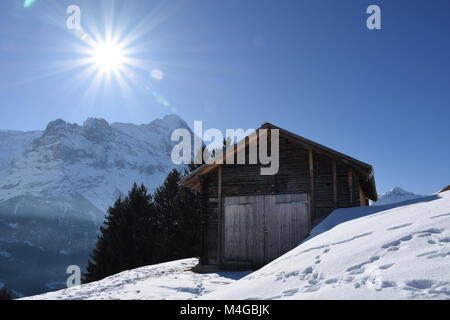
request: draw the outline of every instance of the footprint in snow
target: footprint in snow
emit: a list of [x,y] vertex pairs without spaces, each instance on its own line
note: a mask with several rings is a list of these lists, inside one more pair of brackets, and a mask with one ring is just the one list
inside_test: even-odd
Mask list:
[[391,247],[398,247],[401,243],[401,241],[399,240],[394,240],[396,241],[392,241],[388,243],[387,243],[380,248],[384,249],[389,249]]
[[450,237],[446,237],[438,240],[440,241],[438,242],[443,243],[450,243]]
[[354,269],[348,272],[351,273],[349,274],[354,275],[361,274],[365,272],[365,269],[363,268],[356,268],[358,269]]
[[366,270],[362,267],[368,264],[372,263],[380,259],[380,257],[378,256],[374,256],[368,259],[368,260],[356,265],[350,267],[345,270],[351,274],[359,274],[364,272]]
[[443,217],[449,217],[450,215],[450,213],[446,213],[448,214],[435,215],[437,216],[430,217],[430,219],[435,219]]
[[352,281],[356,278],[352,276],[347,276],[344,280],[344,282],[349,283],[354,282]]
[[307,288],[303,291],[306,292],[314,292],[319,290],[320,288],[320,286],[312,286]]
[[406,224],[405,224],[397,226],[392,227],[387,229],[388,230],[395,230],[410,226],[414,223],[408,223]]
[[313,268],[314,267],[310,266],[306,268],[303,272],[304,275],[307,275],[312,273],[313,272]]
[[443,251],[435,250],[433,251],[427,252],[417,255],[417,257],[423,257],[427,259],[446,258],[444,257],[450,256],[450,251]]
[[382,270],[386,270],[390,268],[395,264],[393,262],[392,264],[388,264],[380,266],[379,268]]
[[416,280],[411,280],[406,282],[406,285],[411,288],[418,289],[428,289],[432,287],[434,283],[432,280],[424,279],[414,279]]
[[285,296],[292,296],[297,293],[298,293],[299,289],[293,289],[285,291],[282,294]]
[[415,280],[410,280],[405,283],[405,287],[402,288],[412,296],[412,297],[417,298],[441,298],[448,299],[450,296],[449,282],[438,282],[433,280],[427,279],[413,279]]
[[412,235],[408,235],[403,237],[399,240],[403,242],[404,242],[412,240]]
[[330,285],[331,284],[337,283],[338,281],[338,279],[336,278],[332,278],[334,279],[329,279],[325,281],[325,283]]
[[442,229],[432,228],[429,229],[417,232],[404,236],[401,238],[397,240],[389,242],[385,244],[380,248],[385,249],[389,251],[395,251],[399,250],[401,244],[405,242],[411,241],[414,237],[416,234],[418,238],[419,237],[427,237],[432,235],[433,234],[438,234],[442,232]]
[[381,289],[388,288],[396,287],[397,286],[396,282],[387,280],[383,281],[382,281],[381,285]]

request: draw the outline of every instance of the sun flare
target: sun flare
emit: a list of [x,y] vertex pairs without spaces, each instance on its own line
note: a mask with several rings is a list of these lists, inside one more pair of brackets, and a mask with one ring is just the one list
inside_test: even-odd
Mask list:
[[93,61],[96,66],[100,69],[107,71],[111,71],[118,70],[123,68],[125,58],[124,53],[120,45],[115,44],[111,43],[102,43],[95,46],[92,55]]

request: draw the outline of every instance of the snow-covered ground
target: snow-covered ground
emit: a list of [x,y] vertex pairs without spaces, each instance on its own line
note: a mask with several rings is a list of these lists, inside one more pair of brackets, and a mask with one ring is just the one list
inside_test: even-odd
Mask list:
[[[235,283],[202,297],[204,299],[450,299],[450,191],[440,194],[395,205],[337,210],[313,232],[316,236],[309,239],[293,250],[261,269]],[[339,224],[333,228],[333,224],[341,222],[346,214],[351,218],[363,217]]]
[[91,284],[35,297],[31,299],[450,299],[450,191],[444,193],[394,205],[336,210],[322,223],[313,230],[311,236],[296,248],[263,268],[245,277],[245,273],[233,272],[203,275],[194,273],[188,270],[198,262],[194,258],[128,271]]
[[186,259],[177,261],[144,267],[128,271],[112,276],[100,281],[59,291],[32,297],[24,299],[35,300],[145,300],[183,300],[194,299],[231,283],[247,275],[249,272],[226,272],[207,274],[198,274],[189,270],[198,263],[198,259]]

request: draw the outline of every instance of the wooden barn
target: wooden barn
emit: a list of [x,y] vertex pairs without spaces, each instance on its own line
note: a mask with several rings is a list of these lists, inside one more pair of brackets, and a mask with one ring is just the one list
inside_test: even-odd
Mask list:
[[[377,194],[372,166],[268,123],[266,123],[259,129],[279,129],[279,172],[274,176],[265,176],[260,174],[261,165],[215,164],[203,165],[182,180],[180,185],[200,192],[202,201],[203,219],[201,266],[211,265],[224,269],[257,269],[296,247],[310,233],[311,229],[325,218],[335,209],[368,205],[369,199],[377,201]],[[239,144],[248,153],[250,137],[243,143]],[[237,147],[231,152],[227,153],[226,157],[236,157]]]

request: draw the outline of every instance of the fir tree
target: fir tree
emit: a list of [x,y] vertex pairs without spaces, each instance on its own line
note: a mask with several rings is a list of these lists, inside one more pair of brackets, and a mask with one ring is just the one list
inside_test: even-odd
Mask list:
[[201,244],[201,203],[199,194],[195,191],[182,187],[181,186],[180,194],[178,198],[178,206],[181,214],[180,221],[180,229],[182,233],[179,236],[182,242],[182,253],[181,258],[186,257],[196,257],[200,256]]
[[190,257],[199,255],[200,241],[200,202],[197,193],[180,186],[181,175],[175,168],[168,176],[162,186],[157,189],[154,196],[155,206],[161,221],[162,231],[161,237],[164,242],[164,257],[168,260],[172,260]]
[[158,233],[158,225],[157,216],[152,201],[152,197],[148,193],[146,188],[142,185],[139,188],[135,183],[127,197],[118,199],[113,206],[109,209],[104,224],[100,229],[101,234],[98,239],[96,247],[91,255],[83,281],[88,282],[100,280],[106,277],[123,271],[158,262],[160,261],[161,251],[158,241],[156,237]]
[[180,180],[180,173],[175,169],[170,172],[163,184],[156,191],[154,197],[155,206],[157,210],[161,225],[161,240],[163,241],[164,255],[165,260],[176,259],[180,257],[179,248],[176,243],[179,236],[179,212],[180,214],[178,202],[179,192],[180,188],[178,184]]
[[152,198],[142,184],[139,188],[135,183],[127,197],[118,199],[113,207],[109,208],[104,224],[100,229],[101,234],[98,239],[96,247],[93,251],[86,272],[83,276],[84,283],[100,280],[108,276],[127,270],[142,266],[184,258],[199,256],[200,252],[200,218],[201,208],[198,194],[179,185],[182,176],[177,170],[173,170],[167,177],[164,182],[156,191]]
[[1,289],[0,290],[0,300],[11,300],[13,299],[12,295],[9,290],[5,289],[7,288],[3,288]]

